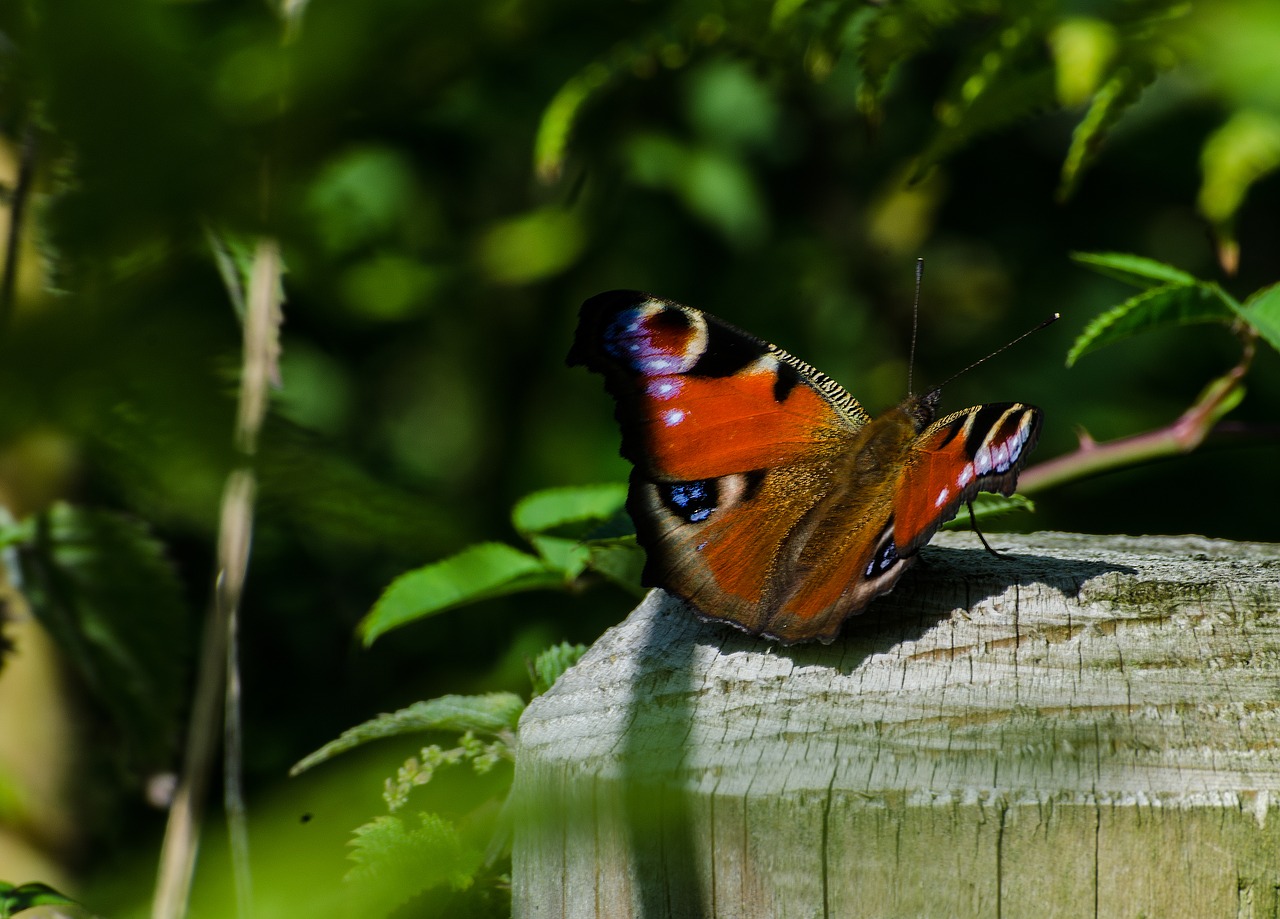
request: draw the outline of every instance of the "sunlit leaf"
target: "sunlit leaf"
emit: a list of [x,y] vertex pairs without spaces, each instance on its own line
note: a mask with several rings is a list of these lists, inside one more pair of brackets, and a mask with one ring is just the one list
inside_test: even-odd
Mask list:
[[391,583],[357,629],[367,646],[387,631],[462,605],[526,590],[562,586],[564,577],[539,558],[500,543],[483,543],[472,546],[453,556],[402,575]]
[[291,768],[290,775],[297,775],[344,752],[369,742],[407,734],[428,731],[469,731],[494,737],[504,731],[514,731],[518,720],[525,707],[525,701],[513,693],[497,692],[483,695],[449,695],[417,703],[389,714],[383,714],[346,731],[336,739],[310,754]]
[[420,813],[414,827],[407,819],[391,816],[382,816],[358,828],[352,841],[351,859],[355,864],[347,874],[346,880],[360,885],[363,915],[372,916],[381,915],[425,890],[445,885],[459,891],[471,885],[483,862],[483,853],[464,842],[455,824],[435,814]]
[[1280,350],[1280,284],[1275,284],[1255,292],[1243,305],[1240,314],[1273,348]]
[[565,487],[541,490],[522,498],[512,510],[512,523],[521,534],[541,533],[571,524],[597,524],[613,517],[626,502],[627,486],[622,483],[606,483],[594,485]]
[[1149,288],[1158,284],[1181,285],[1194,285],[1200,282],[1195,276],[1162,262],[1126,253],[1099,253],[1073,252],[1070,257],[1075,261],[1095,269],[1100,273],[1142,288]]
[[1280,118],[1266,111],[1244,110],[1236,113],[1205,142],[1201,158],[1203,181],[1198,198],[1199,210],[1221,231],[1225,230],[1234,218],[1251,186],[1280,166]]
[[553,182],[562,174],[569,139],[575,122],[584,104],[610,80],[611,69],[602,63],[593,63],[562,86],[545,109],[538,128],[534,146],[534,166],[536,174],[545,182]]
[[577,662],[587,650],[586,645],[562,643],[548,649],[538,656],[531,666],[531,675],[533,686],[533,693],[535,697],[546,692],[562,674]]
[[1229,324],[1235,321],[1237,314],[1222,290],[1213,284],[1171,285],[1158,287],[1135,296],[1092,320],[1073,345],[1068,354],[1066,366],[1072,366],[1082,355],[1140,332],[1160,328],[1200,323],[1218,323]]
[[1078,106],[1088,101],[1098,88],[1117,51],[1118,40],[1113,24],[1094,17],[1068,17],[1055,26],[1049,34],[1049,44],[1054,56],[1058,100],[1065,106]]

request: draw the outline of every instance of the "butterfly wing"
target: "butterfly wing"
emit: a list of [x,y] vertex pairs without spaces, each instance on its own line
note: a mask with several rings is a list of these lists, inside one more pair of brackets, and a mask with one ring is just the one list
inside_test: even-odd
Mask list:
[[783,351],[698,310],[634,291],[613,291],[586,301],[569,361],[602,373],[617,404],[625,457],[635,464],[628,505],[647,556],[644,583],[661,586],[691,602],[703,617],[726,621],[747,631],[793,641],[833,637],[844,617],[849,578],[813,599],[807,578],[831,565],[820,544],[828,540],[864,544],[869,555],[888,520],[891,494],[886,484],[878,511],[871,513],[862,481],[845,469],[872,425],[858,403],[834,381]]
[[1012,495],[1019,472],[1039,436],[1044,415],[1038,408],[1020,403],[991,403],[960,410],[930,425],[911,445],[897,481],[894,499],[894,539],[900,553],[912,553],[928,541],[939,526],[956,516],[959,508],[981,491]]
[[783,351],[698,310],[633,291],[613,291],[585,302],[569,361],[604,374],[623,433],[622,454],[634,463],[628,506],[646,555],[643,582],[664,588],[692,603],[699,615],[789,643],[834,638],[844,620],[893,587],[935,530],[981,489],[1008,494],[1041,426],[1040,410],[1016,403],[975,406],[929,425],[937,395],[910,399],[874,421],[836,382]]

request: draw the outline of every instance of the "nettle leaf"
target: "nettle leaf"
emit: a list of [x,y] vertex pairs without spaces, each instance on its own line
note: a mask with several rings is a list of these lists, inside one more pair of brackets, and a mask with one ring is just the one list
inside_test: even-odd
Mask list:
[[137,767],[150,768],[166,761],[176,742],[186,677],[187,618],[181,587],[161,545],[140,522],[112,513],[60,504],[27,522],[29,537],[18,549],[26,593],[36,617],[46,626],[89,689],[92,700],[104,708]]
[[383,914],[428,889],[447,885],[456,891],[470,887],[483,863],[483,853],[464,841],[455,824],[438,815],[424,812],[417,815],[416,827],[400,817],[381,816],[357,829],[352,840],[350,858],[355,863],[346,876],[347,882],[360,885],[361,914],[370,916]]
[[[994,520],[1018,512],[1034,512],[1035,506],[1031,500],[1022,495],[1016,494],[1009,496],[983,492],[975,496],[973,503],[973,516],[978,522]],[[972,524],[968,508],[964,507],[958,516],[943,525],[943,529],[953,530],[968,529]]]
[[1217,285],[1202,283],[1190,284],[1167,284],[1137,295],[1092,320],[1070,349],[1066,362],[1070,368],[1084,354],[1141,332],[1163,327],[1211,322],[1230,324],[1237,319],[1237,310],[1228,296]]
[[531,665],[531,677],[534,697],[546,692],[563,673],[577,662],[587,650],[586,645],[563,642],[542,652]]
[[1152,259],[1125,253],[1097,253],[1073,252],[1070,257],[1078,263],[1086,265],[1107,276],[1144,289],[1161,284],[1192,285],[1200,283],[1198,278],[1173,266]]
[[1057,198],[1065,201],[1073,195],[1084,172],[1095,160],[1108,132],[1137,101],[1145,89],[1156,78],[1156,68],[1140,63],[1119,69],[1093,94],[1088,110],[1073,131],[1071,143],[1063,164]]
[[497,543],[480,543],[444,560],[405,573],[394,580],[359,625],[358,630],[366,646],[388,631],[430,616],[467,604],[532,589],[561,587],[564,583],[564,573],[539,558],[506,545]]
[[491,736],[513,731],[525,706],[524,700],[514,693],[497,692],[475,696],[449,695],[416,703],[394,713],[383,714],[346,731],[336,739],[309,755],[292,767],[289,774],[295,776],[344,752],[372,741],[413,733],[432,731],[470,732]]
[[1275,349],[1280,350],[1280,284],[1276,284],[1256,292],[1247,299],[1240,311],[1241,317],[1265,340]]

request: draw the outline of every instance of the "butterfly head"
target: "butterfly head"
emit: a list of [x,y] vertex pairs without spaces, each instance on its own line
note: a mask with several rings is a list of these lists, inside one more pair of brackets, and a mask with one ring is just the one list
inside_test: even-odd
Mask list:
[[927,393],[920,395],[909,395],[899,408],[911,419],[917,433],[924,431],[934,420],[937,414],[937,407],[940,401],[941,393],[940,389],[935,388]]

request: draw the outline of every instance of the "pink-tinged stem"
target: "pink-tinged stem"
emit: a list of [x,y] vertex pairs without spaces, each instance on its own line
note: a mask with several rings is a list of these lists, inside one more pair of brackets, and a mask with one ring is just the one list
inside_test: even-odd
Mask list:
[[1076,451],[1031,467],[1019,475],[1019,492],[1030,494],[1117,468],[1132,466],[1155,459],[1189,453],[1202,444],[1209,435],[1231,438],[1251,437],[1264,432],[1245,429],[1242,425],[1220,421],[1221,416],[1235,405],[1254,354],[1254,341],[1246,338],[1244,355],[1239,363],[1223,376],[1212,382],[1193,405],[1168,427],[1099,444],[1083,433],[1080,446]]

